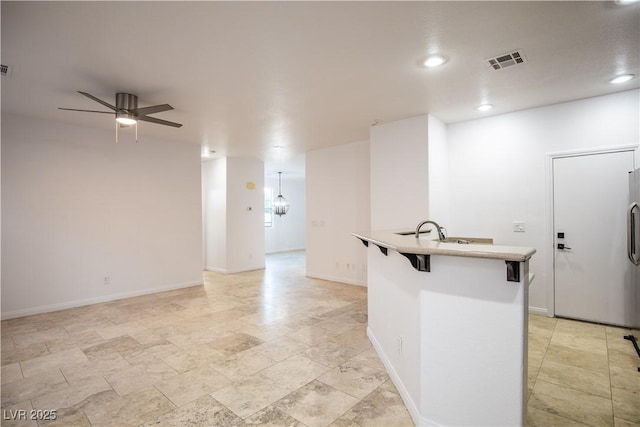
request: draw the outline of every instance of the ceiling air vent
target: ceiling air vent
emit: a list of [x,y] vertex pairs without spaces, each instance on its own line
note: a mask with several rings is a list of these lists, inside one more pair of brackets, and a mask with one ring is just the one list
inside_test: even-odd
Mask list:
[[10,77],[12,68],[10,66],[6,65],[0,65],[0,75],[3,77]]
[[504,54],[497,56],[493,58],[487,59],[488,64],[495,70],[499,70],[507,67],[524,63],[525,59],[523,53],[520,51],[515,51],[513,52]]

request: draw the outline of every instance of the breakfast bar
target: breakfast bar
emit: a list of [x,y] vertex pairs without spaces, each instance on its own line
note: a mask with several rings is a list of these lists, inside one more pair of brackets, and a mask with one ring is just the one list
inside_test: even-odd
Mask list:
[[367,247],[368,297],[368,335],[417,425],[457,426],[461,425],[514,426],[525,424],[527,388],[527,325],[529,270],[529,260],[535,252],[534,248],[493,245],[491,239],[457,237],[444,239],[427,232],[416,235],[410,229],[351,233]]

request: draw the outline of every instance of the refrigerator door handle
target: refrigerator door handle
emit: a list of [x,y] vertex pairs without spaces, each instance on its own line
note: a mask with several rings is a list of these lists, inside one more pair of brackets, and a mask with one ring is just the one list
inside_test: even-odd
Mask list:
[[629,205],[627,213],[627,247],[628,257],[631,262],[636,266],[640,265],[640,255],[637,251],[636,233],[637,235],[636,226],[636,214],[640,212],[640,206],[635,202]]

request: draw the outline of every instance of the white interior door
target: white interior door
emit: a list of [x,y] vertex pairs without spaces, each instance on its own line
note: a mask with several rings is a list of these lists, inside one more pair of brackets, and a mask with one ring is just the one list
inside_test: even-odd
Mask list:
[[625,280],[629,280],[629,267],[626,250],[626,209],[629,204],[629,194],[628,173],[634,169],[633,151],[616,152],[557,158],[553,159],[554,250],[555,315],[610,324],[624,324]]

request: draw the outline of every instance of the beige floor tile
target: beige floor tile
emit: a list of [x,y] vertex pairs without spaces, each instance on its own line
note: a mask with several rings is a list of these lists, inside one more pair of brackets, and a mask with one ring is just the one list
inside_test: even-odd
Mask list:
[[363,364],[379,370],[386,370],[383,363],[373,347],[371,347],[361,352],[356,356],[352,358],[352,360]]
[[14,350],[15,348],[15,344],[11,335],[4,331],[1,332],[3,332],[0,337],[0,348],[1,348],[6,351],[7,350]]
[[271,341],[277,338],[282,337],[294,331],[292,329],[284,326],[270,325],[259,325],[248,322],[245,320],[245,324],[240,328],[237,331],[253,336],[267,342]]
[[272,405],[271,405],[245,419],[241,425],[244,426],[279,427],[283,426],[292,427],[306,427],[304,424]]
[[70,336],[63,340],[49,339],[45,341],[45,344],[51,353],[59,352],[77,348],[87,348],[104,342],[103,338],[93,331],[84,331],[84,332]]
[[276,362],[279,362],[303,351],[309,348],[308,344],[286,337],[282,336],[267,342],[266,342],[255,347],[252,350]]
[[89,377],[81,380],[66,388],[49,393],[32,400],[34,407],[42,409],[54,409],[58,411],[64,408],[69,408],[88,400],[95,395],[103,392],[112,390],[111,386],[107,383],[103,377]]
[[230,356],[257,346],[264,342],[260,339],[244,333],[234,333],[217,339],[209,343],[208,345],[215,350],[226,356]]
[[24,377],[26,378],[33,377],[46,372],[63,368],[66,366],[84,363],[88,361],[88,360],[84,353],[78,347],[63,351],[52,353],[24,361],[20,363]]
[[630,421],[624,419],[616,418],[614,416],[614,421],[615,427],[636,427],[640,426],[640,423],[634,423]]
[[585,351],[591,353],[601,354],[606,356],[607,350],[607,342],[604,335],[599,338],[577,335],[580,332],[559,332],[555,331],[551,339],[550,345],[560,345],[578,351]]
[[527,427],[548,427],[552,426],[565,427],[587,427],[588,425],[566,418],[560,416],[550,412],[529,406],[527,412]]
[[197,345],[208,344],[216,340],[221,338],[221,334],[209,331],[210,330],[202,330],[196,331],[190,333],[177,335],[167,338],[167,340],[176,346],[182,349],[187,349]]
[[613,402],[613,409],[615,417],[640,424],[640,388],[633,390],[612,388]]
[[129,322],[125,323],[122,323],[118,325],[109,326],[102,328],[95,329],[95,332],[103,338],[103,339],[108,340],[125,335],[129,335],[133,333],[139,333],[144,332],[148,329],[141,325],[136,322]]
[[212,361],[209,366],[233,381],[239,380],[245,377],[253,375],[262,370],[271,366],[276,362],[252,349],[235,354],[222,360]]
[[542,365],[537,376],[537,379],[547,382],[581,391],[610,399],[611,397],[611,385],[608,372],[604,371],[595,371],[556,362],[545,360]]
[[640,365],[640,359],[637,354],[629,349],[625,351],[621,351],[614,349],[610,349],[608,353],[609,364],[616,367],[630,369],[628,370],[637,372],[637,369]]
[[317,378],[328,370],[327,366],[319,364],[308,358],[302,355],[294,355],[263,370],[262,374],[271,378],[292,391],[304,385]]
[[331,368],[335,367],[343,363],[362,352],[360,350],[345,346],[339,344],[331,341],[324,341],[310,348],[303,353],[305,356],[321,364]]
[[109,385],[121,396],[153,386],[154,383],[159,381],[145,374],[145,369],[141,366],[134,366],[115,372],[106,376],[105,378]]
[[49,423],[43,424],[49,427],[93,427],[88,419],[82,410],[74,410],[72,411],[66,410],[56,412],[56,420]]
[[290,390],[267,376],[259,374],[256,374],[237,381],[226,387],[212,393],[212,397],[230,409],[237,415],[243,418],[248,417],[261,410],[288,394]]
[[332,337],[336,335],[336,333],[332,331],[327,330],[318,326],[314,325],[298,329],[291,333],[286,336],[290,338],[304,343],[310,346],[313,346],[328,340]]
[[193,346],[179,352],[171,354],[167,356],[161,356],[161,359],[178,372],[185,372],[202,367],[210,366],[210,364],[224,361],[227,358],[212,348],[205,344]]
[[[616,366],[610,364],[609,370],[610,372],[610,376],[611,386],[615,388],[624,389],[632,391],[640,390],[640,374],[637,373],[637,368],[634,372],[634,369],[629,367],[623,368]],[[640,358],[638,364],[640,367]]]
[[552,343],[549,346],[544,356],[544,360],[547,360],[562,364],[573,366],[600,372],[607,373],[609,364],[607,353],[596,353],[585,350],[582,351],[562,345]]
[[105,318],[93,315],[92,317],[84,316],[79,319],[65,324],[64,328],[70,335],[74,335],[83,334],[89,331],[95,332],[96,329],[109,327],[114,325],[112,322]]
[[554,334],[564,334],[573,335],[577,337],[600,339],[606,339],[606,327],[602,325],[592,323],[575,321],[568,319],[558,318],[555,327]]
[[363,398],[389,379],[388,375],[385,371],[372,368],[352,360],[345,363],[327,372],[318,378],[318,381],[322,382],[359,399]]
[[170,411],[148,423],[147,426],[179,426],[202,427],[208,427],[215,426],[219,427],[236,426],[242,424],[242,419],[237,416],[231,411],[210,396],[206,395],[182,407]]
[[1,348],[1,361],[2,365],[10,364],[27,360],[37,357],[45,355],[50,353],[47,347],[42,341],[25,347],[19,348],[16,347],[12,348]]
[[400,396],[390,380],[389,380],[359,402],[343,415],[330,425],[337,427],[360,426],[411,427],[415,425]]
[[2,385],[2,407],[9,406],[31,399],[35,399],[46,394],[68,388],[69,385],[59,370],[48,372],[31,378],[27,378]]
[[0,375],[2,384],[8,383],[16,381],[23,379],[22,371],[19,363],[15,363],[11,364],[2,366]]
[[136,426],[146,424],[152,421],[175,408],[175,407],[165,396],[156,389],[152,387],[121,397],[116,397],[105,402],[98,403],[96,402],[86,405],[83,410],[89,420],[93,426],[110,427]]
[[369,348],[373,348],[370,341],[366,334],[366,328],[362,327],[356,327],[331,338],[331,341],[338,343],[338,344],[354,348],[363,351]]
[[359,400],[332,387],[317,381],[314,381],[288,395],[273,405],[278,408],[309,426],[327,426],[333,422],[339,417],[352,407],[357,404]]
[[624,336],[633,335],[638,339],[640,339],[640,333],[632,330],[623,328],[607,326],[605,329],[606,331],[607,345],[609,349],[614,349],[620,351],[634,351],[633,345],[630,340],[624,339]]
[[14,335],[13,338],[16,348],[21,348],[30,346],[34,344],[43,343],[48,340],[53,339],[63,341],[69,337],[69,333],[65,330],[61,328],[47,328],[49,329],[23,334]]
[[348,317],[343,319],[337,318],[323,321],[316,324],[316,326],[320,327],[329,331],[335,332],[337,334],[343,333],[361,325],[360,323],[354,320],[350,320]]
[[537,335],[549,339],[553,333],[558,319],[539,315],[528,315],[528,325],[529,331]]
[[114,353],[106,353],[106,354],[93,358],[89,361],[71,365],[62,368],[62,372],[69,384],[73,384],[85,378],[97,376],[107,376],[111,374],[130,367],[130,365],[120,354]]
[[613,410],[611,400],[596,396],[572,389],[541,381],[537,379],[533,392],[528,402],[528,406],[542,410],[576,421],[595,426],[613,426]]
[[90,359],[102,357],[111,354],[119,354],[125,357],[134,353],[142,349],[142,345],[130,337],[126,335],[107,340],[99,344],[88,347],[82,349],[85,355]]
[[230,380],[213,369],[206,367],[201,367],[170,378],[166,380],[155,384],[155,387],[171,400],[178,408],[201,397],[216,391],[230,384]]

